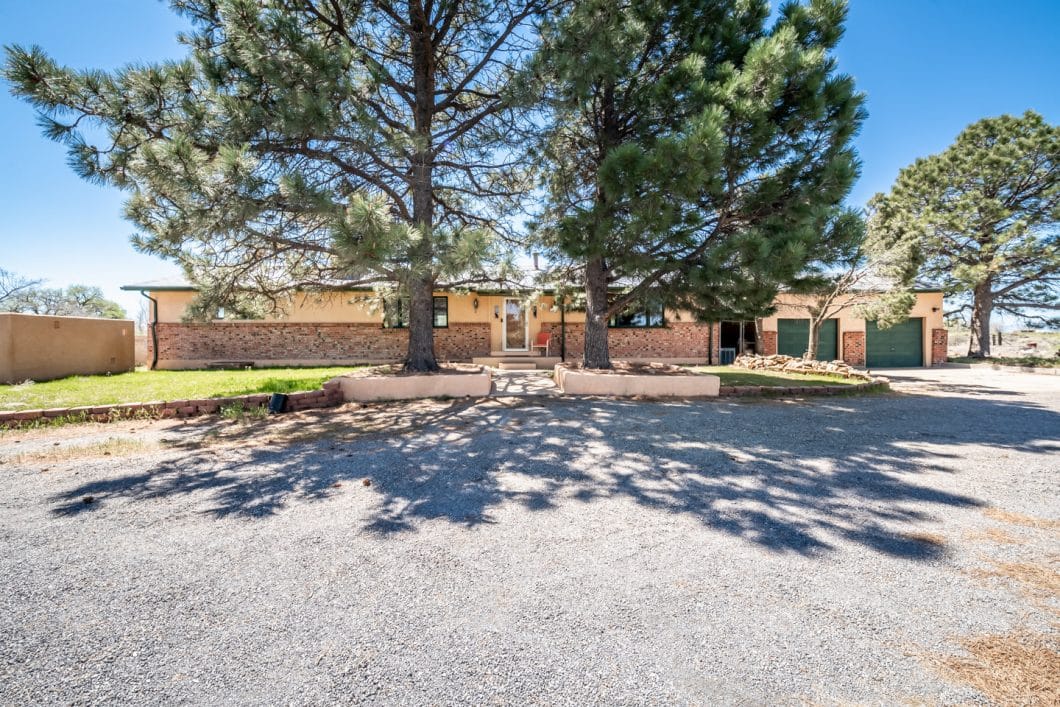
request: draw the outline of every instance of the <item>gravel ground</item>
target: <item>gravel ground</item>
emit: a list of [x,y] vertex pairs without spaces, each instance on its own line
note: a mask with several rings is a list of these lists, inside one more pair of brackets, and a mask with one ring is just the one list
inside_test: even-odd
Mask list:
[[1032,600],[1025,587],[980,575],[996,561],[1047,562],[1056,558],[1058,531],[999,520],[992,508],[1054,521],[1060,520],[1060,378],[978,370],[941,370],[898,373],[896,394],[789,401],[650,402],[527,397],[306,413],[266,422],[131,423],[0,434],[0,650],[0,702],[7,703],[661,703],[979,703],[981,694],[940,678],[931,656],[958,653],[958,638],[1014,630],[1049,631],[1057,598]]

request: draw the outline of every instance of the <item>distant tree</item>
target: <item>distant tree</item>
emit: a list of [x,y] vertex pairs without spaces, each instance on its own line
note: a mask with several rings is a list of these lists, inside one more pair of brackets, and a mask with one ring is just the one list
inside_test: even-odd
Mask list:
[[130,191],[125,214],[140,230],[133,243],[141,251],[178,261],[200,288],[198,312],[230,307],[237,294],[255,293],[269,307],[283,309],[296,289],[325,290],[386,281],[409,300],[407,368],[419,371],[434,369],[432,290],[503,278],[509,263],[493,238],[511,236],[518,198],[530,185],[524,177],[518,129],[524,115],[508,89],[537,36],[532,23],[547,6],[546,0],[301,0],[173,0],[172,7],[191,22],[189,59],[164,64],[131,66],[116,72],[78,71],[59,66],[39,48],[8,47],[4,73],[18,95],[39,108],[46,135],[68,145],[72,164],[83,175]]
[[82,285],[73,285],[65,289],[33,287],[21,290],[17,294],[0,304],[0,309],[12,312],[44,315],[93,317],[117,319],[126,318],[126,312],[118,303],[104,298],[101,288]]
[[6,303],[16,297],[22,292],[40,285],[40,280],[31,280],[20,276],[12,272],[0,268],[0,311],[4,310]]
[[848,311],[856,312],[885,328],[906,319],[915,301],[915,295],[902,286],[905,280],[910,255],[909,250],[896,243],[867,240],[864,217],[858,212],[850,209],[837,209],[827,222],[813,257],[802,276],[791,284],[788,290],[805,296],[791,308],[804,311],[809,319],[809,336],[803,358],[813,360],[817,358],[820,328],[828,320]]
[[953,145],[939,154],[921,159],[901,171],[889,194],[874,197],[870,229],[878,239],[907,244],[921,276],[942,286],[947,294],[961,301],[958,311],[970,313],[969,357],[990,356],[990,321],[995,309],[1026,320],[1049,323],[1041,312],[1060,309],[1060,127],[1047,124],[1039,114],[1029,111],[1019,118],[1007,115],[978,121],[962,131]]

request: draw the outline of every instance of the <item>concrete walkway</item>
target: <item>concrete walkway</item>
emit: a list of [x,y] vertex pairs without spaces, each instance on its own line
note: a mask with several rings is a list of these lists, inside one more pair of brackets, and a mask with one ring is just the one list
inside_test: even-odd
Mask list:
[[491,396],[525,397],[536,396],[557,396],[561,393],[551,377],[551,371],[543,370],[506,370],[492,369],[493,385]]

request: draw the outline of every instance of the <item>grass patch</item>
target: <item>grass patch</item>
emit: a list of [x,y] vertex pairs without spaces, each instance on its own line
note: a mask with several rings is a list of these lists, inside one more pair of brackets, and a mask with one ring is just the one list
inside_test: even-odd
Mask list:
[[1045,357],[1029,356],[1027,357],[992,357],[984,359],[982,358],[960,357],[949,357],[948,361],[952,363],[972,364],[979,363],[988,363],[1002,366],[1035,367],[1047,368],[1060,367],[1060,357]]
[[221,416],[226,419],[243,422],[262,419],[268,416],[268,408],[259,405],[251,406],[247,406],[240,402],[230,404],[221,406],[219,411]]
[[993,634],[964,639],[959,642],[968,655],[942,658],[936,662],[941,672],[950,679],[969,685],[999,704],[1051,705],[1060,704],[1060,643],[1055,636],[1036,634],[1023,631],[1004,634]]
[[774,387],[854,385],[865,381],[858,379],[849,379],[844,377],[819,374],[802,374],[794,373],[754,371],[727,366],[696,366],[691,369],[699,373],[705,373],[719,376],[722,386],[755,386]]
[[51,381],[0,386],[0,411],[69,407],[166,400],[199,399],[266,393],[286,393],[316,389],[329,379],[353,371],[355,367],[321,367],[317,368],[274,368],[238,370],[138,371],[113,375],[77,376]]

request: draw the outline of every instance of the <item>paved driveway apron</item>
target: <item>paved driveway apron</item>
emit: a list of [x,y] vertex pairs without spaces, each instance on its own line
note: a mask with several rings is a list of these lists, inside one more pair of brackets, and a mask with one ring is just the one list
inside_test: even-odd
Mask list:
[[[245,428],[221,421],[94,426],[51,433],[67,454],[49,456],[53,438],[37,432],[0,435],[0,702],[391,703],[627,703],[976,702],[983,696],[935,671],[936,656],[958,653],[960,638],[1022,631],[1048,633],[1056,604],[1019,583],[990,575],[1002,563],[1048,563],[1057,550],[1060,378],[973,370],[895,371],[895,394],[786,401],[748,400],[648,402],[530,397],[314,412]],[[137,439],[137,452],[102,454],[107,437]]]

